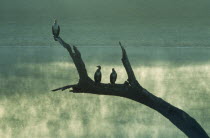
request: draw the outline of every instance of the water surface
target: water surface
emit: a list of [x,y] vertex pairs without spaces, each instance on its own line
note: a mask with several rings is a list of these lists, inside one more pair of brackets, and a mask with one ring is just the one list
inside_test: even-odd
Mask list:
[[[78,77],[76,69],[66,50],[60,46],[51,46],[22,47],[14,46],[10,47],[4,46],[0,47],[0,109],[0,137],[92,137],[144,137],[148,138],[169,137],[185,137],[185,135],[159,113],[145,106],[130,100],[124,98],[109,96],[102,96],[87,94],[77,94],[69,93],[68,90],[61,92],[51,92],[52,89],[78,82]],[[210,112],[210,89],[209,85],[210,77],[210,52],[209,48],[199,48],[187,47],[183,48],[177,47],[132,47],[126,46],[127,52],[137,78],[141,85],[157,96],[161,97],[168,102],[184,110],[197,120],[206,131],[210,134],[209,116]],[[111,70],[114,66],[118,74],[118,78],[117,83],[122,83],[128,78],[121,62],[121,50],[119,46],[109,46],[100,47],[92,46],[84,46],[78,47],[86,64],[89,75],[92,79],[97,65],[101,65],[103,74],[102,81],[108,83]]]

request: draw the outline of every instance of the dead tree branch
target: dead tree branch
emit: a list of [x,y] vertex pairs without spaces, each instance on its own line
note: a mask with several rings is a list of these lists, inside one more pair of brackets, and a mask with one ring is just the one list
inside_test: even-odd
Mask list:
[[170,104],[162,99],[158,97],[157,97],[145,89],[140,85],[136,79],[125,50],[121,43],[119,43],[121,47],[122,51],[122,62],[128,76],[128,80],[127,82],[126,80],[124,84],[114,84],[116,85],[109,84],[105,84],[103,83],[97,84],[88,76],[86,68],[81,56],[81,54],[77,48],[77,47],[73,46],[73,51],[71,46],[65,42],[59,37],[58,36],[57,41],[65,48],[66,48],[72,58],[78,72],[80,78],[78,84],[65,86],[57,89],[52,90],[54,91],[61,90],[69,89],[67,88],[72,88],[71,92],[76,93],[89,93],[101,95],[110,95],[124,97],[135,101],[143,104],[155,110],[164,116],[168,119],[178,128],[189,137],[192,138],[208,138],[207,134],[204,130],[197,122],[197,121],[182,110]]

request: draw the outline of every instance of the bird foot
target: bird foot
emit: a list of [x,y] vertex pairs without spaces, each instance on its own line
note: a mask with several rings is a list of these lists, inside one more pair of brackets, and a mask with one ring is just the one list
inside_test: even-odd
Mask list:
[[53,36],[55,41],[59,41],[56,39],[59,37]]

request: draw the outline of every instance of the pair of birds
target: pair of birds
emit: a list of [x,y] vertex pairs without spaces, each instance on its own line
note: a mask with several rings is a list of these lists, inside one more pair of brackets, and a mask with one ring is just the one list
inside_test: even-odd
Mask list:
[[[100,83],[101,81],[102,76],[101,71],[101,66],[97,66],[98,68],[95,73],[94,75],[94,79],[96,83]],[[117,78],[117,74],[114,68],[112,68],[112,73],[110,75],[110,82],[111,84],[115,84]]]

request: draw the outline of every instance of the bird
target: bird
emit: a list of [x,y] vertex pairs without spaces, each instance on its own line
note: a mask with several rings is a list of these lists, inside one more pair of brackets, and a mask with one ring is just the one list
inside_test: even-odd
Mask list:
[[94,75],[94,79],[96,83],[100,83],[101,81],[102,76],[101,71],[101,66],[100,65],[96,66],[99,68],[97,69]]
[[110,82],[111,84],[115,84],[117,78],[117,74],[114,68],[112,68],[112,73],[110,75]]
[[54,36],[55,41],[56,39],[59,35],[60,31],[60,27],[57,23],[57,20],[55,18],[54,24],[52,26],[52,32]]

